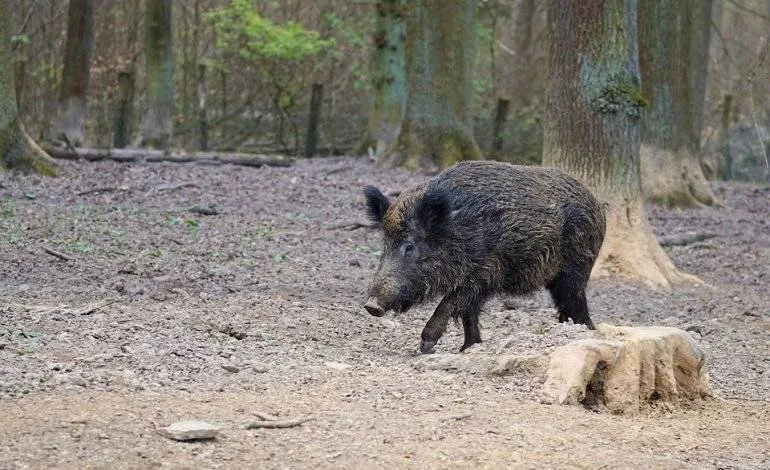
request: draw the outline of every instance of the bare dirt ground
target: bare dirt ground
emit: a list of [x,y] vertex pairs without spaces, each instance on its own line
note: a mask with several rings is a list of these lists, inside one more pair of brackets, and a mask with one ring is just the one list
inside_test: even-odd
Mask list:
[[[0,181],[0,468],[408,468],[770,468],[770,186],[717,184],[723,208],[680,211],[651,209],[651,222],[658,236],[694,231],[713,232],[717,237],[668,251],[679,268],[704,280],[710,287],[687,286],[668,293],[651,291],[611,279],[591,281],[588,299],[594,321],[625,325],[666,325],[693,330],[705,352],[716,399],[671,409],[651,409],[635,416],[618,416],[571,407],[540,404],[538,380],[521,374],[493,377],[473,368],[440,367],[417,354],[420,332],[432,306],[377,320],[362,310],[366,287],[377,263],[379,236],[374,232],[330,227],[364,219],[361,185],[374,183],[386,191],[397,191],[429,175],[375,169],[370,161],[342,158],[299,162],[290,169],[170,164],[64,163],[60,179],[2,175]],[[482,318],[483,343],[464,353],[470,357],[549,350],[572,339],[592,336],[583,326],[558,324],[546,294],[489,303]],[[182,443],[163,438],[156,429],[181,419],[202,419],[223,428],[215,441]],[[244,430],[259,412],[286,418],[313,417],[311,421],[290,429]],[[462,342],[459,329],[453,326],[436,348],[439,354],[455,354]]]

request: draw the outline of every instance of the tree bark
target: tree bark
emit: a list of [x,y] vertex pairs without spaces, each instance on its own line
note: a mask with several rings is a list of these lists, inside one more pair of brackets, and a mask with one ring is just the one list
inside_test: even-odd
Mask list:
[[548,0],[548,25],[550,38],[548,86],[547,90],[543,161],[545,165],[557,167],[584,182],[600,200],[608,204],[606,236],[593,275],[602,275],[610,272],[639,281],[651,287],[667,288],[671,283],[693,278],[679,273],[654,238],[644,210],[639,166],[640,144],[639,122],[645,104],[641,93],[636,28],[636,0]]
[[[701,87],[705,92],[705,82],[701,84],[701,78],[695,76],[695,54],[691,52],[694,29],[693,18],[696,0],[667,1],[659,0],[639,0],[638,26],[639,30],[640,60],[643,94],[650,104],[642,120],[642,139],[641,158],[642,182],[646,197],[651,202],[672,207],[693,207],[716,204],[716,200],[703,174],[694,140],[699,140],[700,128],[695,129],[701,122],[695,112],[702,114],[702,101],[705,95],[693,85]],[[698,44],[699,49],[705,45]]]
[[130,139],[133,110],[134,87],[135,79],[132,71],[123,71],[118,73],[118,100],[116,108],[114,125],[113,144],[114,148],[123,148],[127,146]]
[[69,4],[66,49],[63,70],[60,87],[56,121],[53,127],[53,138],[66,140],[73,145],[81,145],[84,141],[88,90],[90,74],[90,62],[93,43],[93,0],[71,0]]
[[367,135],[356,153],[366,153],[369,147],[373,147],[375,155],[380,156],[397,137],[406,102],[405,17],[404,0],[379,0],[376,5],[376,23],[373,35],[373,50],[370,66],[372,92]]
[[312,89],[306,141],[305,158],[312,158],[316,156],[318,144],[318,132],[321,113],[321,108],[323,97],[323,84],[312,84]]
[[406,38],[405,51],[407,75],[407,100],[405,112],[397,138],[383,153],[378,162],[380,166],[433,169],[447,167],[460,160],[482,158],[473,137],[471,101],[472,95],[472,75],[474,59],[474,31],[476,4],[475,0],[457,0],[450,2],[439,0],[415,0],[407,5],[405,14],[406,22]]
[[174,102],[173,87],[172,32],[171,14],[172,0],[146,0],[145,43],[146,67],[145,71],[146,89],[146,107],[137,141],[137,146],[146,146],[158,148],[167,148],[170,144],[173,128]]
[[26,134],[21,124],[17,106],[13,76],[13,64],[11,50],[11,45],[10,2],[2,1],[0,5],[0,171],[11,169],[19,169],[23,171],[30,171],[51,176],[55,175],[56,166],[52,159],[39,149]]

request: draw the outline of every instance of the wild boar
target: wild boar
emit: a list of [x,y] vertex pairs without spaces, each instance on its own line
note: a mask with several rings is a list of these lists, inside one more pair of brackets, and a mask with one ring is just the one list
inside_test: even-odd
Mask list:
[[555,169],[521,166],[491,162],[460,162],[428,181],[410,188],[391,201],[374,186],[364,187],[364,193],[369,217],[383,235],[383,247],[378,269],[370,286],[365,308],[371,315],[382,316],[388,311],[404,312],[412,306],[441,297],[441,301],[422,331],[420,349],[422,353],[431,352],[446,328],[450,318],[463,321],[464,339],[460,352],[481,341],[478,318],[484,303],[492,296],[503,293],[523,295],[545,286],[553,298],[560,323],[569,319],[593,329],[587,306],[585,288],[605,235],[605,215],[602,204],[578,181]]

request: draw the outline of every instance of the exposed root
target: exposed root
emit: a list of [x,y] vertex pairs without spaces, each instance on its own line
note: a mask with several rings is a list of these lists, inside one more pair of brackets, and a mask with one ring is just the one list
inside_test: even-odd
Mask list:
[[619,202],[612,205],[607,217],[607,232],[599,256],[592,273],[592,277],[603,277],[611,273],[639,282],[653,289],[670,289],[673,285],[685,283],[704,284],[698,277],[679,272],[655,239],[650,228],[641,202]]
[[677,152],[660,149],[649,145],[642,145],[640,158],[643,188],[646,199],[650,202],[667,207],[694,208],[708,206],[721,205],[708,185],[699,161],[691,152],[683,150]]
[[386,148],[378,158],[377,165],[382,168],[403,167],[409,169],[435,170],[446,168],[461,160],[481,160],[482,156],[472,136],[461,129],[437,129],[413,121],[404,123],[396,140]]

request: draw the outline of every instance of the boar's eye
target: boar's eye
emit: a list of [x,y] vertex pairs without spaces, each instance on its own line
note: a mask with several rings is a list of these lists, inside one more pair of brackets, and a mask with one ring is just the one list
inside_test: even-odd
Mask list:
[[402,252],[405,256],[410,255],[412,255],[415,251],[415,246],[412,242],[407,242],[402,245]]

